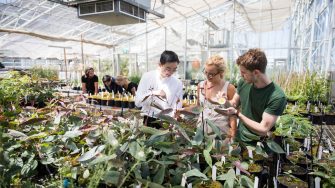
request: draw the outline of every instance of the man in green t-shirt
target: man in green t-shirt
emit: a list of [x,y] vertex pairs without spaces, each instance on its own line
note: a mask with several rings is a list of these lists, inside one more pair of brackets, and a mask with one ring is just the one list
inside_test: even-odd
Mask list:
[[240,119],[236,139],[245,143],[255,145],[261,136],[266,136],[270,131],[274,129],[274,125],[277,119],[284,111],[286,104],[286,98],[283,90],[269,79],[265,72],[267,63],[267,59],[263,51],[256,49],[250,49],[249,51],[242,55],[236,60],[239,67],[242,78],[238,84],[237,91],[230,102],[233,107],[230,107],[226,110],[220,112],[226,115],[235,115]]

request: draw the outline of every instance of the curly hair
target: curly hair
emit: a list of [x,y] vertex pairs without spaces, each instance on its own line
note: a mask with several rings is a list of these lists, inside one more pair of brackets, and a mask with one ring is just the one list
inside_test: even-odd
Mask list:
[[250,49],[245,53],[238,58],[237,61],[236,60],[238,66],[242,66],[246,68],[247,70],[252,71],[257,69],[263,73],[265,73],[266,68],[267,64],[267,60],[266,56],[264,52],[257,48],[253,48],[255,49]]
[[216,66],[219,72],[225,72],[226,68],[226,64],[223,58],[224,57],[218,56],[220,55],[216,55],[211,57],[206,61],[205,65],[207,66],[212,65]]

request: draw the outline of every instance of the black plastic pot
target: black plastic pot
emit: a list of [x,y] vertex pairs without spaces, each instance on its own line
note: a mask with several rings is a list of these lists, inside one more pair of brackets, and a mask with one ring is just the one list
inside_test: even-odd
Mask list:
[[281,188],[308,188],[308,183],[298,178],[292,178],[291,176],[285,175],[281,175],[277,177],[278,183],[278,187]]
[[129,104],[128,106],[128,101],[121,101],[121,104],[123,108],[128,108]]
[[135,108],[135,103],[136,102],[132,101],[128,103],[128,108]]
[[284,164],[282,167],[282,173],[287,172],[290,170],[291,170],[291,174],[292,174],[297,177],[304,181],[307,181],[307,172],[306,168],[301,167],[301,166],[289,164]]
[[119,100],[115,100],[115,107],[121,107],[121,101]]
[[115,106],[115,101],[113,100],[108,100],[108,106],[112,106],[111,107]]
[[107,100],[101,100],[101,105],[106,106],[107,104]]

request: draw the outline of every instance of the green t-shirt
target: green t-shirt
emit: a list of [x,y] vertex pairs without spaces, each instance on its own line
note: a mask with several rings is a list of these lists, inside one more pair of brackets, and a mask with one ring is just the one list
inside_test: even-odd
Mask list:
[[[272,82],[264,88],[256,88],[251,84],[247,83],[242,79],[238,82],[237,91],[240,97],[240,105],[241,109],[240,112],[247,117],[257,122],[261,122],[263,112],[274,115],[279,116],[283,113],[286,105],[286,97],[282,89],[276,84]],[[248,143],[257,141],[259,136],[258,136],[246,127],[242,121],[239,121],[239,124],[237,134],[237,139],[244,142]]]

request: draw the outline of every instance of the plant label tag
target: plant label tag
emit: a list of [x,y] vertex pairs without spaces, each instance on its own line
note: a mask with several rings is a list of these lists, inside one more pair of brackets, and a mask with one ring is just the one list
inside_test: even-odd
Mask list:
[[274,188],[277,188],[277,181],[275,177],[273,177]]
[[248,149],[248,154],[249,158],[253,159],[253,151],[250,149]]
[[329,149],[332,153],[334,151],[334,147],[333,149],[331,142],[329,138],[328,137],[326,141]]
[[212,166],[212,180],[215,181],[216,181],[216,178],[217,168],[214,164],[214,166]]
[[278,158],[276,168],[276,177],[277,177],[279,173],[279,169],[280,161]]
[[233,149],[233,148],[230,144],[229,147],[228,155],[231,155],[231,153]]
[[199,156],[199,154],[196,154],[196,158],[198,165],[200,163]]
[[240,175],[240,169],[236,167],[236,175]]
[[307,146],[306,150],[308,151],[310,147],[310,139],[308,137],[307,142]]
[[318,159],[321,159],[322,157],[323,150],[322,146],[319,146],[318,151]]
[[307,148],[307,142],[308,142],[306,137],[305,139],[304,137],[304,148]]
[[221,156],[221,161],[224,165],[225,163],[225,156]]
[[320,188],[321,178],[320,177],[316,177],[315,180],[315,188]]
[[254,188],[258,188],[259,180],[259,179],[256,175],[254,182]]
[[187,179],[185,172],[182,177],[181,186],[184,187],[185,187]]
[[290,151],[289,148],[290,150],[289,146],[290,147],[288,143],[286,146],[286,155],[289,156]]

